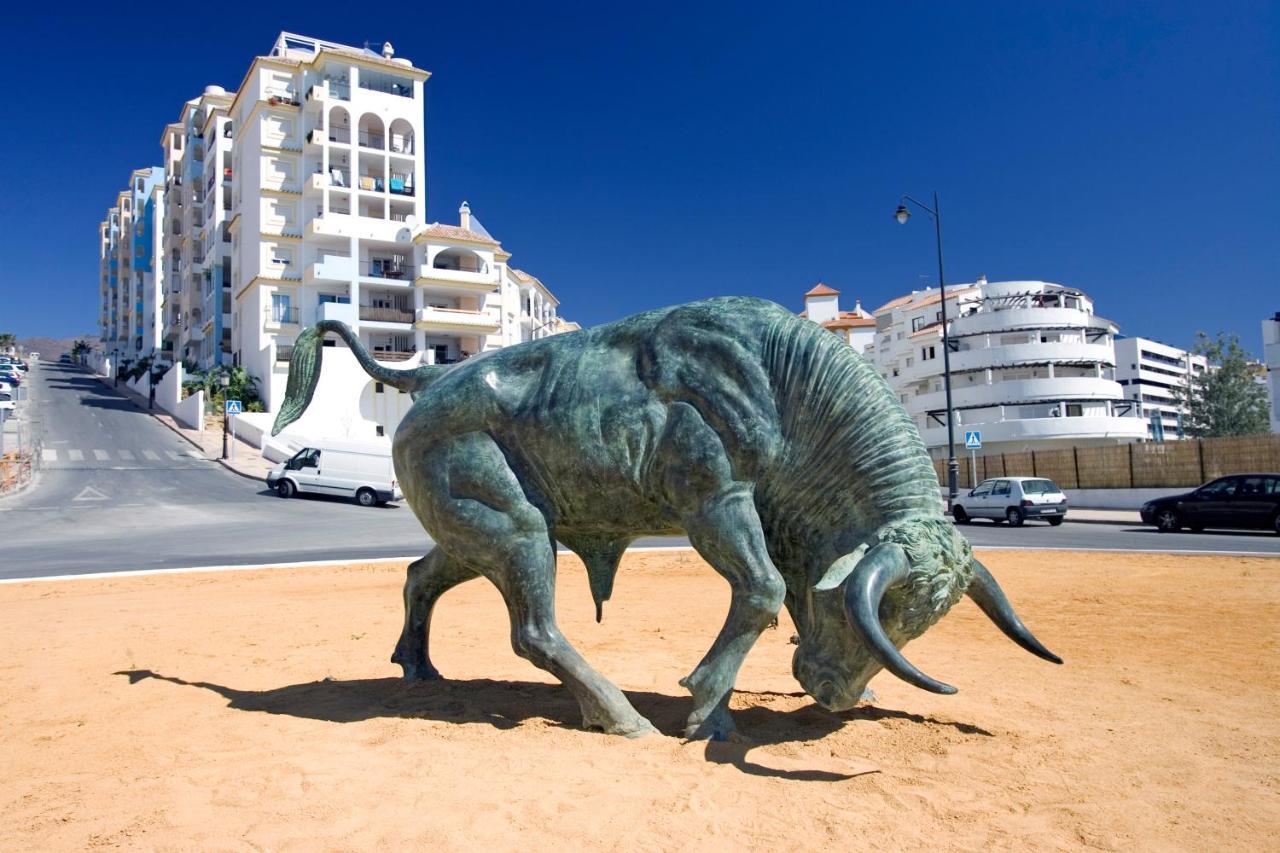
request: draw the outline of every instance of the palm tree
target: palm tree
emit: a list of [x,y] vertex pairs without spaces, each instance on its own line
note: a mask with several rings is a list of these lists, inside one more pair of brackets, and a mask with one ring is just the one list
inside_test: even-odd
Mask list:
[[15,334],[10,332],[0,332],[0,351],[4,351],[6,352],[16,347],[17,340]]

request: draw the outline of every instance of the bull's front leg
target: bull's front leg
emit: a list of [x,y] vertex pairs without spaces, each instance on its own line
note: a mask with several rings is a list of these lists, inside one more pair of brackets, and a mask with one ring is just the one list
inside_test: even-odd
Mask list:
[[702,557],[729,582],[732,593],[730,609],[725,623],[710,650],[691,674],[680,682],[693,694],[694,709],[687,721],[685,736],[689,739],[727,740],[735,735],[735,727],[727,707],[740,665],[760,635],[777,617],[785,596],[785,583],[769,557],[751,490],[743,484],[734,483],[705,502],[698,513],[684,521],[690,542]]

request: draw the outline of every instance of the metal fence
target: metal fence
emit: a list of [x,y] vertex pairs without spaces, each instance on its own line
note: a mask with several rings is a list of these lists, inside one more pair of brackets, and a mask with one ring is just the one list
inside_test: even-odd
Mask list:
[[[1032,476],[1050,478],[1061,487],[1074,489],[1191,487],[1230,473],[1280,472],[1280,434],[1259,435],[1071,448],[982,455],[971,461],[969,457],[958,458],[960,485],[1000,476]],[[934,466],[941,485],[946,483],[946,459],[934,459]]]

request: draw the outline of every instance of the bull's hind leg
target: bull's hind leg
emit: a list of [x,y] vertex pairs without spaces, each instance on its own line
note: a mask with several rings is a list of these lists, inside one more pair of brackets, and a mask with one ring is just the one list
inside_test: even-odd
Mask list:
[[694,709],[687,721],[685,738],[723,740],[733,735],[735,728],[728,709],[728,704],[740,666],[760,635],[778,616],[785,594],[785,583],[769,557],[750,488],[739,484],[733,485],[709,499],[694,517],[686,519],[686,530],[691,543],[701,556],[730,583],[731,603],[726,621],[710,650],[691,674],[680,682],[692,692]]
[[460,555],[500,589],[510,614],[512,647],[517,654],[557,677],[578,699],[586,727],[629,736],[639,736],[654,730],[647,720],[637,713],[618,688],[593,669],[564,638],[556,623],[554,606],[555,556],[553,540],[543,513],[529,501],[498,447],[488,436],[474,434],[457,438],[440,451],[441,482],[448,482],[448,492],[436,494],[430,513],[432,532],[450,553]]
[[478,576],[475,571],[460,562],[449,557],[443,549],[435,548],[424,557],[409,565],[404,590],[405,620],[402,634],[391,658],[391,662],[401,664],[405,680],[432,680],[440,678],[440,674],[432,664],[429,655],[429,636],[432,611],[439,597],[454,586]]

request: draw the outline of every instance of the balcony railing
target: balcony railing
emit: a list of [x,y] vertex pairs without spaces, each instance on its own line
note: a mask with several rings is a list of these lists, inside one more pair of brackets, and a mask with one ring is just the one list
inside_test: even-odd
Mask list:
[[361,264],[361,275],[368,277],[396,280],[412,280],[414,276],[414,267],[406,262],[395,259],[372,259]]
[[358,132],[358,142],[361,147],[371,148],[380,150],[385,148],[385,136],[380,133],[376,133],[365,131]]
[[275,360],[278,363],[287,363],[291,361],[294,350],[294,345],[277,345]]
[[414,322],[414,315],[412,310],[399,308],[366,306],[362,305],[359,308],[359,319],[368,321],[401,323],[410,324]]
[[271,306],[266,308],[264,312],[267,322],[279,324],[291,324],[296,325],[298,322],[298,307]]
[[375,348],[372,354],[375,360],[391,362],[404,361],[416,356],[416,352],[412,351],[402,351],[384,350]]
[[362,75],[358,86],[363,89],[410,98],[414,97],[412,84],[401,83],[376,79],[369,79]]

